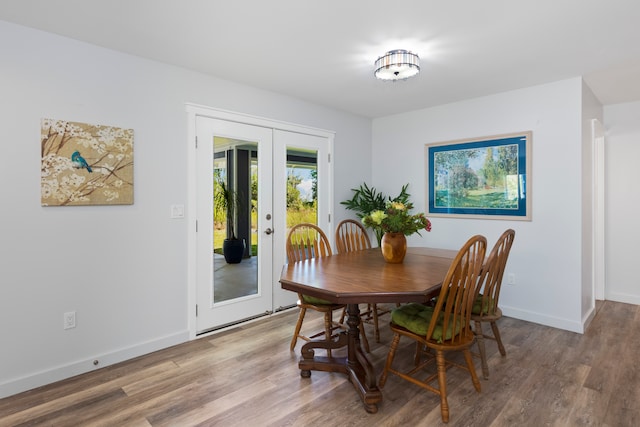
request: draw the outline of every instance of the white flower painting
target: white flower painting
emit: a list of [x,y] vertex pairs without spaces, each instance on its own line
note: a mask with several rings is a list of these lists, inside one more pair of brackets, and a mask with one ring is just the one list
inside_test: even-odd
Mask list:
[[133,129],[124,129],[115,127],[49,119],[42,119],[41,128],[41,205],[46,206],[108,205],[133,204]]

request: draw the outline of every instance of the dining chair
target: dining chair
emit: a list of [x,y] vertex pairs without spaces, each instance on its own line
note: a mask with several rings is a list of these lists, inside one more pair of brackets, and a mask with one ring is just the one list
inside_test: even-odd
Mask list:
[[[293,337],[290,344],[290,350],[293,351],[297,342],[298,338],[308,341],[324,334],[326,340],[331,340],[332,335],[334,330],[343,327],[338,323],[333,321],[333,311],[339,309],[345,309],[345,304],[335,304],[325,300],[299,293],[297,304],[300,310]],[[286,242],[287,261],[290,263],[315,258],[331,256],[332,252],[329,240],[320,227],[310,223],[301,223],[292,227],[288,235]],[[300,333],[307,309],[311,309],[324,314],[324,330],[312,336],[306,336]],[[327,355],[331,358],[331,350],[327,348]]]
[[[489,374],[484,338],[496,341],[501,355],[506,357],[506,352],[500,336],[499,330],[496,321],[502,317],[502,312],[498,305],[501,285],[507,261],[515,236],[515,230],[507,229],[498,239],[484,265],[479,279],[480,292],[476,298],[472,310],[471,319],[474,323],[474,332],[476,337],[482,365],[483,377],[488,380]],[[489,323],[494,335],[488,335],[483,332],[482,325],[483,321]]]
[[[486,240],[484,236],[477,235],[470,238],[462,247],[453,260],[443,281],[435,306],[416,303],[407,304],[392,310],[390,327],[394,335],[384,368],[379,381],[379,387],[384,388],[389,372],[440,396],[441,416],[443,422],[449,422],[449,408],[447,399],[446,370],[453,365],[469,372],[476,391],[480,392],[481,385],[476,373],[470,349],[476,339],[470,327],[470,315],[477,291],[478,280],[486,250]],[[416,348],[413,366],[403,371],[392,367],[401,336],[416,341]],[[445,354],[453,351],[462,351],[467,366],[446,359]],[[436,373],[424,369],[434,361],[436,365]],[[431,384],[437,378],[437,387]],[[427,356],[426,361],[421,360],[423,355]]]
[[[358,221],[351,219],[345,219],[338,224],[335,234],[337,253],[344,253],[368,249],[372,248],[370,239],[363,225]],[[375,304],[367,304],[367,309],[361,313],[361,321],[373,325],[375,342],[380,343],[379,325],[378,320],[379,316],[390,312],[391,311]],[[369,345],[362,327],[361,331],[366,348],[368,349]],[[344,311],[341,320],[341,324],[344,319]]]

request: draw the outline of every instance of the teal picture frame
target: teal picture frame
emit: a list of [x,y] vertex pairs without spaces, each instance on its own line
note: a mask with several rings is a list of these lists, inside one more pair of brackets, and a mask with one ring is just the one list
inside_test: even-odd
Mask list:
[[425,144],[425,150],[427,178],[427,214],[434,217],[440,216],[491,219],[531,220],[531,190],[532,184],[531,173],[532,131],[521,132],[453,141]]

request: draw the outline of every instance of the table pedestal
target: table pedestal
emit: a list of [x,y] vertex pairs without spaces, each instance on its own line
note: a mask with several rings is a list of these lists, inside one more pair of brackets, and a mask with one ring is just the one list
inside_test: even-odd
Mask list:
[[[359,334],[360,312],[358,304],[348,304],[347,309],[348,317],[347,324],[349,328],[347,332],[341,332],[336,340],[321,340],[311,341],[303,345],[301,352],[302,357],[299,362],[302,377],[307,378],[311,376],[311,370],[345,373],[350,381],[358,392],[363,402],[366,411],[370,413],[376,413],[378,409],[377,404],[382,401],[382,394],[377,385],[377,379],[373,367],[361,347]],[[314,349],[335,349],[342,348],[347,345],[347,357],[314,357]]]

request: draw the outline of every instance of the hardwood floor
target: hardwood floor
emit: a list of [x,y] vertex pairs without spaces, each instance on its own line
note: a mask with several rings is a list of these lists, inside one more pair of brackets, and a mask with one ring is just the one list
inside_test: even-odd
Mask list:
[[[298,312],[294,309],[278,315],[50,385],[0,400],[0,426],[196,426],[431,426],[444,425],[440,418],[439,397],[391,375],[383,391],[384,400],[376,414],[368,414],[352,386],[343,375],[314,371],[310,379],[301,378],[297,366],[300,342],[294,355],[287,350]],[[508,355],[501,357],[494,342],[487,343],[491,379],[482,381],[482,393],[475,392],[467,373],[453,367],[447,374],[451,426],[640,426],[640,306],[604,301],[587,332],[581,335],[510,318],[502,318],[499,325]],[[379,373],[384,363],[390,339],[387,316],[381,318],[381,343],[376,345],[370,325],[366,327],[372,349],[370,357]],[[410,363],[413,349],[410,343],[402,341],[396,361]],[[321,316],[309,314],[304,327],[321,329]],[[477,358],[476,367],[480,373],[480,362]]]

